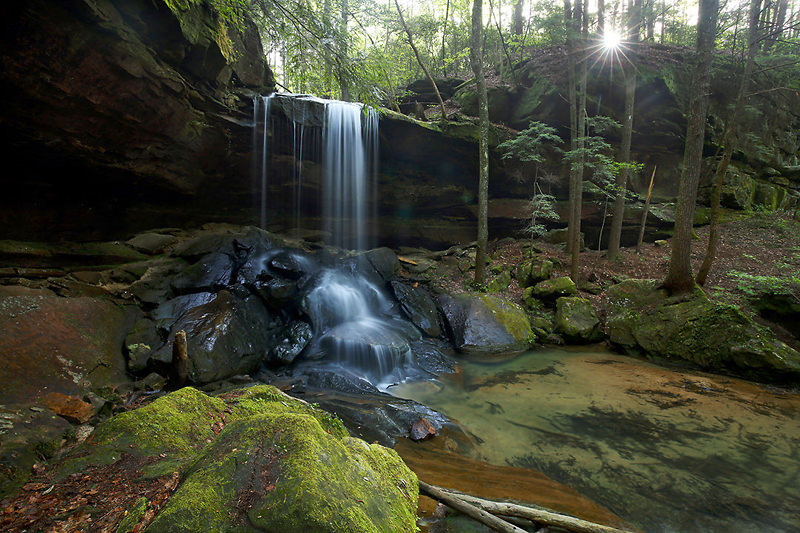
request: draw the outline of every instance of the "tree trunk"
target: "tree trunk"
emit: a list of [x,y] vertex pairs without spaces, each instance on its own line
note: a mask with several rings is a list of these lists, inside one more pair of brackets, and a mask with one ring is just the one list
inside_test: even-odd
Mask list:
[[489,123],[486,80],[484,74],[482,40],[482,0],[473,0],[470,47],[470,59],[471,67],[475,76],[478,94],[480,131],[479,148],[478,226],[477,247],[475,270],[475,284],[483,284],[486,280],[486,263],[488,239],[488,130]]
[[636,246],[636,254],[640,253],[646,227],[646,223],[649,211],[650,202],[656,173],[656,167],[654,167],[650,182],[641,220],[640,229]]
[[446,11],[442,26],[442,40],[441,55],[443,77],[447,77],[446,54],[446,32],[450,9],[450,0],[447,0],[446,5]]
[[[625,92],[622,143],[620,149],[620,162],[624,165],[615,181],[616,194],[612,221],[609,238],[608,257],[613,260],[619,257],[621,234],[624,219],[625,197],[630,170],[629,168],[632,134],[636,84],[636,70],[635,65],[629,65],[625,77]],[[634,9],[630,12],[627,24],[632,44],[631,48],[635,49],[638,41],[634,28],[642,22],[636,18],[642,13]],[[633,61],[633,51],[631,51],[631,61]]]
[[[572,63],[576,67],[573,71],[578,78],[577,94],[575,96],[576,133],[575,146],[581,155],[575,165],[571,168],[570,179],[570,214],[568,238],[569,238],[568,249],[571,254],[570,277],[577,285],[579,264],[581,224],[582,196],[582,186],[585,160],[582,152],[585,146],[586,91],[588,70],[587,61],[583,57],[578,68],[574,53]],[[585,14],[581,0],[576,0],[572,22],[573,35],[579,35],[580,50],[585,53],[587,27],[586,23]]]
[[517,37],[521,39],[523,33],[523,23],[522,12],[523,8],[524,0],[516,0],[513,7],[512,24],[513,34]]
[[691,243],[697,190],[700,176],[705,127],[710,89],[711,67],[717,23],[719,0],[700,0],[695,60],[695,76],[697,91],[692,98],[688,120],[682,173],[680,181],[678,201],[675,218],[675,227],[669,269],[663,286],[673,293],[689,292],[694,286],[691,263]]
[[758,23],[758,16],[761,0],[752,0],[749,14],[748,49],[748,54],[734,108],[727,122],[722,143],[724,147],[722,158],[716,170],[713,185],[711,197],[711,210],[708,245],[706,255],[697,275],[696,282],[700,285],[704,285],[715,258],[718,239],[718,231],[721,207],[721,190],[734,147],[734,140],[738,118],[743,110],[750,79],[752,72],[759,38]]
[[417,62],[423,71],[433,88],[440,106],[441,114],[441,120],[446,121],[447,117],[443,101],[435,81],[424,64],[418,51],[413,41],[412,35],[406,23],[399,5],[398,0],[394,0],[395,4],[400,20],[408,39],[408,41],[416,58]]

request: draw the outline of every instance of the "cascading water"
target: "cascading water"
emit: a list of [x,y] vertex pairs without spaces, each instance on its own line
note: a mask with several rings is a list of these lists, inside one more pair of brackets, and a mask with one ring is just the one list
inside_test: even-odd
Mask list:
[[[262,227],[268,222],[267,189],[273,186],[267,180],[284,179],[267,169],[274,155],[271,151],[281,149],[280,158],[290,154],[292,158],[290,174],[292,197],[293,219],[296,229],[303,218],[299,211],[311,201],[303,195],[303,156],[322,163],[321,197],[317,205],[330,243],[337,247],[364,250],[372,245],[366,231],[370,219],[374,219],[375,204],[378,137],[378,113],[357,104],[290,95],[254,98],[254,130],[263,125],[263,132],[254,131],[254,150],[262,148],[260,174]],[[379,285],[368,280],[357,271],[368,262],[358,261],[356,268],[321,268],[309,278],[303,296],[302,306],[313,327],[314,339],[305,352],[308,357],[321,358],[380,387],[401,381],[411,373],[419,373],[410,344],[421,340],[421,335],[414,325],[399,316],[399,312]],[[325,109],[322,125],[321,151],[313,155],[313,146],[305,141],[307,122],[312,122],[308,104],[323,105]],[[289,134],[282,138],[277,130],[277,116],[270,117],[271,104],[280,108],[288,119]]]

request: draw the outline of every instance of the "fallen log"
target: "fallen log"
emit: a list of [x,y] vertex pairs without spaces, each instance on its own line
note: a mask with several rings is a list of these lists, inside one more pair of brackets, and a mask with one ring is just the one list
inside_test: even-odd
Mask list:
[[439,489],[442,493],[459,499],[493,515],[501,515],[528,519],[538,524],[558,527],[576,533],[623,533],[625,530],[599,524],[557,513],[510,503],[487,500],[443,489]]
[[489,527],[495,531],[502,533],[526,533],[526,531],[508,522],[497,517],[492,514],[464,501],[461,497],[445,492],[441,489],[430,485],[419,479],[419,486],[420,492],[431,497],[453,509]]

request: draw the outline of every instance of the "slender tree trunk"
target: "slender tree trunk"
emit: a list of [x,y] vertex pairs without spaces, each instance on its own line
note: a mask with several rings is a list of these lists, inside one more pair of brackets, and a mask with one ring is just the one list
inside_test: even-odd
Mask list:
[[[584,50],[587,28],[585,23],[583,6],[581,0],[576,0],[568,29],[568,47],[570,59],[570,100],[576,108],[571,113],[571,120],[574,115],[574,148],[581,154],[570,170],[570,205],[568,233],[568,250],[571,254],[570,276],[574,282],[578,283],[578,273],[580,248],[582,198],[582,187],[584,168],[584,159],[582,153],[585,144],[586,88],[588,71],[586,58],[582,57],[580,62],[576,61],[577,52]],[[565,0],[565,10],[569,5],[569,1]],[[579,43],[579,47],[575,47],[575,39]]]
[[711,197],[711,210],[708,245],[706,255],[697,275],[696,282],[700,285],[704,285],[715,258],[718,239],[720,214],[721,210],[721,190],[734,147],[734,139],[736,132],[737,120],[743,109],[753,68],[759,38],[758,23],[758,15],[760,8],[760,0],[751,0],[749,21],[750,25],[748,36],[748,54],[734,108],[727,122],[722,143],[724,147],[722,158],[716,170],[713,185]]
[[636,254],[641,253],[641,249],[645,232],[651,197],[654,184],[654,180],[656,173],[656,167],[654,167],[650,182],[642,215],[639,233],[636,246]]
[[446,11],[442,27],[442,40],[441,55],[443,77],[447,77],[446,52],[446,32],[450,9],[450,0],[447,0],[446,5]]
[[634,68],[630,68],[626,74],[625,83],[625,106],[620,160],[624,165],[616,179],[615,184],[616,194],[612,221],[609,238],[608,255],[609,259],[618,259],[621,243],[621,233],[624,220],[625,198],[630,170],[629,164],[631,160],[630,156],[632,133],[634,104],[636,85],[636,72]]
[[412,35],[406,23],[399,5],[398,0],[394,0],[395,4],[400,20],[408,39],[409,44],[413,51],[417,62],[430,82],[433,88],[440,106],[441,114],[441,120],[446,121],[447,117],[444,105],[437,84],[424,64],[418,51],[413,41]]
[[479,151],[479,167],[478,222],[477,249],[475,271],[475,284],[483,284],[486,280],[486,263],[488,239],[488,175],[489,171],[488,152],[488,129],[489,123],[486,81],[484,74],[482,42],[482,0],[474,0],[472,11],[470,49],[470,59],[471,67],[475,76],[478,93],[480,130]]
[[[327,98],[333,98],[332,83],[333,74],[332,71],[332,67],[333,61],[331,55],[331,46],[328,44],[324,44],[325,70],[325,78],[324,82],[325,92],[324,96]],[[324,31],[328,32],[331,28],[330,19],[331,21],[331,0],[324,0],[323,9],[322,20]]]
[[[625,76],[625,93],[623,121],[622,144],[620,150],[620,161],[624,165],[615,181],[616,194],[612,221],[609,238],[608,257],[613,260],[619,257],[621,234],[624,219],[625,197],[630,170],[629,169],[633,123],[637,71],[634,65],[624,65],[627,69]],[[641,22],[641,11],[634,9],[629,14],[627,26],[632,44],[631,48],[635,50],[637,41],[635,29]],[[635,52],[631,51],[631,61]]]
[[516,0],[513,7],[512,24],[512,30],[515,37],[521,39],[523,32],[523,20],[522,15],[524,0]]
[[682,173],[680,181],[678,201],[675,218],[675,228],[669,267],[663,286],[674,293],[687,292],[694,288],[694,282],[691,264],[691,244],[695,206],[701,168],[704,134],[710,88],[711,67],[717,23],[719,0],[700,0],[697,34],[695,65],[695,79],[697,86],[697,91],[692,98],[688,120]]

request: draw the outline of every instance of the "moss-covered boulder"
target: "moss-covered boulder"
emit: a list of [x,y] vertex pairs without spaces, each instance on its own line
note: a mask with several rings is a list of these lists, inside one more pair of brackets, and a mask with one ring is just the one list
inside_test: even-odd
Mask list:
[[[142,517],[133,523],[126,516],[124,526],[130,530],[140,524],[149,532],[240,531],[323,532],[393,532],[416,531],[417,479],[393,450],[350,437],[339,420],[329,413],[286,395],[272,386],[260,385],[213,397],[191,388],[183,388],[137,410],[118,415],[101,424],[87,442],[63,463],[56,478],[63,480],[68,473],[84,471],[92,465],[125,464],[140,470],[129,475],[150,478],[172,474],[181,478],[177,490],[161,505],[158,514],[139,512],[150,503],[132,499],[129,516]],[[95,501],[87,512],[105,513]]]
[[734,209],[749,209],[753,198],[755,184],[752,178],[734,166],[729,166],[724,183],[720,192],[721,195],[720,200],[723,206]]
[[586,344],[602,340],[604,335],[600,325],[600,321],[595,312],[590,301],[582,298],[572,297],[560,297],[556,302],[556,311],[554,325],[554,330],[561,335],[568,342],[578,344]]
[[463,353],[475,355],[487,355],[502,354],[521,351],[527,349],[533,337],[530,323],[523,309],[518,305],[500,296],[488,294],[470,293],[471,294],[443,295],[438,298],[437,302],[444,318],[447,331],[456,349]]
[[538,283],[534,286],[533,292],[533,296],[550,303],[555,302],[558,298],[563,297],[574,296],[578,290],[574,282],[569,277],[566,276],[557,278],[545,280]]
[[503,270],[490,280],[487,285],[487,289],[491,292],[505,292],[508,288],[511,282],[511,274],[507,270]]
[[517,279],[520,286],[524,288],[532,286],[540,282],[550,278],[554,265],[550,260],[539,257],[535,257],[522,263],[517,270]]
[[763,377],[791,376],[800,378],[800,353],[778,340],[771,331],[757,324],[737,307],[710,301],[700,289],[686,295],[670,297],[665,290],[659,288],[656,280],[627,280],[608,289],[605,303],[607,335],[611,342],[624,349],[662,358],[687,360],[703,368],[714,370],[726,369]]

